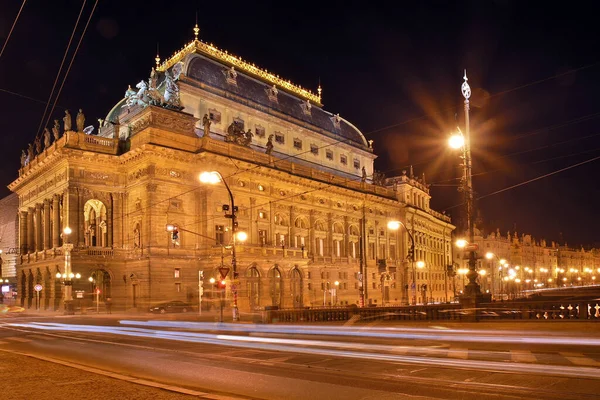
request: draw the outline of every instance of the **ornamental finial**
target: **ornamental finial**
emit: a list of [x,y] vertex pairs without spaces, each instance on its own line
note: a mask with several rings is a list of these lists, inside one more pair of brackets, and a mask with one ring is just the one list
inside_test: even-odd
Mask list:
[[321,100],[322,91],[321,82],[320,84],[320,79],[319,77],[318,89],[317,89],[319,100]]
[[157,69],[158,67],[160,62],[159,49],[159,45],[157,42],[157,53],[155,59]]
[[466,74],[466,70],[465,68],[464,77],[464,81],[461,86],[461,91],[465,100],[467,104],[469,99],[471,95],[471,89],[467,81],[468,81],[468,79]]
[[199,40],[198,39],[199,32],[200,30],[198,26],[198,16],[196,11],[196,23],[194,29],[193,29],[195,37],[195,41]]

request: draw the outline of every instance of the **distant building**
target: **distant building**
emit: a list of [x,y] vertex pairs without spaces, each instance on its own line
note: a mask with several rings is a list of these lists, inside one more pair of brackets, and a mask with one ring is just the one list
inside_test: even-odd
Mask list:
[[[238,280],[227,274],[227,298],[231,302],[231,285],[237,285],[242,313],[264,306],[295,307],[358,304],[361,283],[366,290],[365,303],[376,305],[408,303],[410,287],[418,288],[418,301],[444,301],[449,293],[444,266],[450,262],[452,224],[449,217],[429,209],[429,187],[412,173],[387,179],[373,170],[373,146],[351,122],[322,108],[320,87],[317,95],[197,39],[154,69],[149,80],[138,83],[108,114],[96,137],[71,129],[25,164],[9,187],[19,196],[20,232],[19,292],[26,307],[32,305],[35,283],[43,284],[42,307],[55,308],[62,306],[62,283],[55,274],[64,272],[63,244],[73,243],[72,270],[82,276],[72,284],[75,291],[87,297],[97,286],[103,298],[110,296],[116,308],[145,308],[152,302],[175,299],[197,303],[201,284],[205,305],[218,297],[209,278],[220,279],[220,266],[231,266],[231,219],[224,217],[231,200],[224,184],[204,185],[197,178],[202,171],[218,171],[229,185],[237,208],[238,229],[247,232],[248,240],[236,243]],[[387,222],[397,219],[403,222],[415,239],[415,258],[426,262],[418,272],[407,259],[410,242],[407,230],[388,231]],[[68,237],[61,234],[67,225],[73,231]],[[176,234],[166,229],[167,225],[177,226]],[[361,254],[365,273],[360,276]]]
[[[480,258],[478,265],[479,271],[485,270],[486,274],[480,275],[479,280],[482,290],[491,292],[496,298],[517,297],[530,290],[557,287],[591,285],[600,279],[600,251],[596,249],[587,250],[570,248],[566,245],[560,247],[557,243],[544,240],[535,240],[531,235],[523,234],[519,235],[515,232],[502,235],[499,230],[488,234],[483,234],[476,229],[475,243],[479,246],[477,251]],[[455,271],[460,271],[453,282],[460,294],[466,280],[464,276],[467,266],[466,253],[455,247],[454,252],[456,266]],[[488,252],[494,254],[489,258],[484,257]]]
[[16,194],[11,194],[0,200],[0,246],[2,262],[0,274],[0,278],[7,279],[16,278],[16,267],[18,252],[18,217],[19,199]]

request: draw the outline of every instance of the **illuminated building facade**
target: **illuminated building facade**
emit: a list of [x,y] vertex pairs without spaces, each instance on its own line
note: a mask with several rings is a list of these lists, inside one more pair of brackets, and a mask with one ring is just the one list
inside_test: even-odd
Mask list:
[[[197,304],[201,287],[206,307],[218,296],[208,280],[220,278],[219,267],[231,265],[231,220],[225,216],[229,202],[227,188],[231,189],[237,208],[237,229],[248,233],[247,241],[236,243],[238,280],[227,274],[227,297],[233,284],[237,286],[241,313],[265,306],[294,307],[358,304],[360,284],[364,283],[366,304],[383,305],[407,303],[413,265],[406,260],[410,241],[406,230],[389,231],[386,222],[399,218],[415,237],[416,255],[426,262],[424,270],[415,271],[417,284],[428,284],[423,300],[444,301],[444,267],[450,259],[451,218],[429,209],[429,186],[411,173],[387,179],[373,171],[373,146],[352,123],[322,108],[320,87],[316,95],[197,39],[153,70],[149,80],[140,82],[109,112],[97,135],[87,135],[79,129],[66,129],[59,138],[25,161],[10,189],[19,195],[20,263],[17,273],[22,304],[32,306],[34,284],[43,283],[43,308],[61,307],[62,281],[55,276],[64,270],[63,244],[72,243],[72,272],[81,274],[81,282],[75,281],[72,289],[86,299],[97,286],[104,298],[110,296],[116,308],[144,308],[153,302],[178,299]],[[210,185],[201,184],[198,177],[202,171],[219,171],[227,184]],[[60,234],[67,225],[73,232],[69,235]],[[168,224],[177,227],[176,234],[166,229]]]

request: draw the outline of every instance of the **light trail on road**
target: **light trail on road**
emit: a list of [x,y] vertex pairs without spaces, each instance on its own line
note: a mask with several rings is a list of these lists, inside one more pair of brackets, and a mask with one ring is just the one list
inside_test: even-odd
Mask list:
[[[471,369],[522,374],[522,373],[568,377],[600,379],[600,369],[591,367],[544,365],[515,362],[510,363],[493,361],[443,358],[435,358],[393,354],[406,346],[385,345],[327,340],[314,340],[233,335],[218,333],[205,333],[186,331],[160,330],[138,327],[145,325],[149,326],[163,323],[151,321],[144,323],[137,321],[122,321],[123,324],[133,323],[137,327],[76,325],[57,323],[11,323],[5,325],[17,328],[35,329],[50,332],[69,332],[94,333],[199,343],[283,352],[287,352],[336,357],[373,360],[422,365],[433,365],[437,367]],[[273,327],[227,324],[218,324],[218,329],[257,334],[258,330],[273,332]],[[410,333],[408,337],[432,340],[447,340],[445,335],[429,335],[422,333]],[[279,326],[275,330],[279,333],[285,332],[294,333],[305,333],[303,328],[310,329],[315,328]],[[340,331],[330,328],[320,327],[319,334],[324,335],[340,336]],[[400,332],[393,333],[389,332],[370,332],[374,334],[384,334],[385,338],[395,337],[406,338],[405,334]],[[189,329],[191,323],[181,323],[176,322],[166,324],[171,328],[185,326]],[[199,325],[215,330],[215,324],[194,324],[197,329]],[[366,332],[359,328],[352,336],[362,336]],[[349,335],[353,328],[346,328],[341,331]],[[473,340],[473,333],[470,333],[469,340]],[[461,333],[467,334],[469,330]]]

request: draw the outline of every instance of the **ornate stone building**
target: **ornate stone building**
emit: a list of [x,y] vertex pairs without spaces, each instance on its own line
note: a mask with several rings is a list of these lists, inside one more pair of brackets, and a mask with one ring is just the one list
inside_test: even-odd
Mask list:
[[6,282],[13,285],[15,284],[16,269],[18,250],[18,242],[17,238],[18,232],[18,220],[17,216],[19,203],[18,195],[12,194],[0,200],[0,255],[1,259],[0,266],[0,279],[2,279],[0,286],[7,286]]
[[[600,252],[596,249],[571,248],[566,245],[562,246],[555,242],[546,242],[546,240],[535,240],[530,234],[520,234],[514,232],[503,235],[498,231],[487,234],[477,231],[476,238],[476,243],[479,247],[478,254],[481,258],[479,264],[479,269],[487,272],[479,278],[482,290],[491,292],[497,297],[513,297],[521,295],[528,290],[569,286],[577,286],[595,284],[600,274]],[[465,270],[467,262],[461,250],[455,248],[455,253],[458,270]],[[464,278],[457,275],[458,291],[462,290]],[[489,252],[495,256],[487,260],[484,255]],[[500,260],[504,260],[507,264],[501,265]]]
[[[37,153],[23,157],[19,177],[8,187],[19,195],[20,235],[19,293],[25,305],[32,306],[34,284],[43,283],[43,307],[60,307],[64,287],[55,274],[65,271],[64,243],[72,243],[72,271],[82,276],[72,284],[75,292],[86,298],[97,285],[103,297],[111,296],[116,308],[143,308],[156,301],[178,299],[197,304],[201,283],[207,305],[217,295],[208,280],[219,277],[218,267],[231,264],[231,219],[226,218],[230,189],[236,203],[238,229],[248,233],[247,241],[236,244],[238,283],[227,277],[227,297],[233,283],[238,287],[241,313],[262,306],[292,307],[358,304],[360,284],[364,283],[367,304],[386,305],[407,302],[413,275],[419,285],[428,285],[420,299],[444,300],[446,295],[444,267],[450,259],[451,218],[429,209],[430,191],[423,178],[418,179],[411,173],[387,179],[373,171],[373,146],[352,123],[321,108],[321,88],[316,95],[196,38],[187,46],[151,71],[150,80],[138,83],[109,113],[96,136],[81,132],[82,122],[75,131],[68,120],[63,135]],[[406,230],[388,231],[389,220],[401,220],[415,238],[416,256],[427,263],[412,275],[413,264],[406,261],[410,241]],[[219,171],[227,184],[205,185],[197,179],[202,171]],[[166,230],[167,224],[177,226],[177,234]],[[73,230],[67,237],[61,233],[67,225]]]

